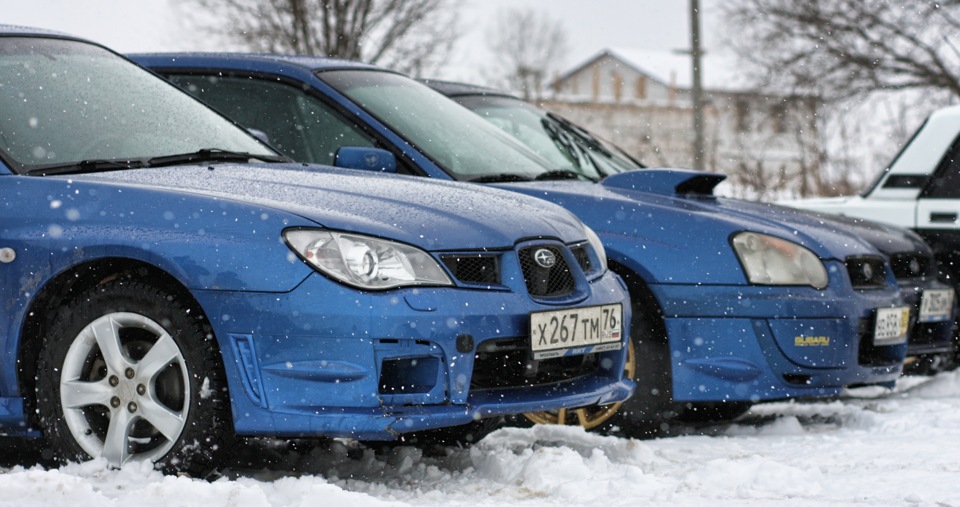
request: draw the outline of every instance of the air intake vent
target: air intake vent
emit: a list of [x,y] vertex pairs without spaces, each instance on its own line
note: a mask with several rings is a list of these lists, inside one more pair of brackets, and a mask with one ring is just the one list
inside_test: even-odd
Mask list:
[[560,249],[552,246],[532,246],[519,250],[519,260],[528,291],[534,297],[559,297],[567,295],[573,292],[575,288],[575,281]]
[[464,283],[477,284],[500,284],[499,257],[493,254],[457,254],[455,255],[441,255],[441,259],[456,279]]
[[884,259],[876,257],[850,257],[846,259],[845,264],[853,286],[856,289],[875,289],[884,287],[886,273]]

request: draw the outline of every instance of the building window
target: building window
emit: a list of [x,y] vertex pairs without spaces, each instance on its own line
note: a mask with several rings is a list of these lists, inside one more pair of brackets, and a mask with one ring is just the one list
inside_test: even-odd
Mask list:
[[621,102],[623,84],[623,80],[621,76],[618,72],[612,72],[611,75],[614,100],[614,102]]
[[739,132],[748,132],[750,129],[750,106],[748,101],[744,99],[739,99],[734,102],[736,129]]
[[635,98],[640,99],[646,98],[647,88],[647,81],[646,76],[640,75],[635,81],[635,88],[634,92]]
[[599,66],[594,66],[592,74],[592,97],[593,101],[597,101],[599,97],[600,91],[600,71]]
[[773,133],[781,134],[786,132],[786,118],[787,110],[786,106],[783,102],[779,102],[772,105],[769,112],[771,119]]

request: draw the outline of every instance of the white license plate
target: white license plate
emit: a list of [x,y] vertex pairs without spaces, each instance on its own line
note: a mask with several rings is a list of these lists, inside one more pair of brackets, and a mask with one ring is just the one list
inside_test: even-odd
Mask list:
[[954,297],[954,290],[950,289],[935,290],[929,289],[923,291],[918,322],[940,322],[949,320],[952,314]]
[[622,305],[618,304],[531,313],[531,346],[535,359],[542,359],[585,354],[607,350],[619,350],[622,346]]
[[898,307],[896,308],[880,308],[876,310],[876,319],[873,344],[876,345],[892,345],[906,342],[909,323],[909,308],[905,307]]

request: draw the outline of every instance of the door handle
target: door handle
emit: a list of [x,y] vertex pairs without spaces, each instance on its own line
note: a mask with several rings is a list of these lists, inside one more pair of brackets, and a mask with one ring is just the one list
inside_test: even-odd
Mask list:
[[957,221],[958,215],[956,212],[931,212],[930,217],[930,223],[954,223]]

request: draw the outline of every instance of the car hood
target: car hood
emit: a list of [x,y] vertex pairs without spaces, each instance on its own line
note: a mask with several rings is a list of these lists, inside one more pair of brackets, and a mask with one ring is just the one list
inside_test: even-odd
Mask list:
[[917,254],[927,257],[932,257],[932,251],[919,235],[907,229],[864,219],[807,211],[779,205],[732,200],[725,200],[728,207],[738,209],[748,213],[770,214],[788,224],[805,227],[821,226],[850,232],[867,241],[882,253],[889,256],[900,254]]
[[555,238],[566,242],[583,241],[586,236],[581,222],[566,210],[539,200],[480,186],[303,164],[214,164],[143,169],[65,176],[71,180],[130,185],[197,194],[253,204],[299,215],[327,228],[357,232],[397,240],[432,250],[510,248],[518,241],[531,238]]
[[704,195],[675,196],[626,188],[620,184],[606,185],[605,181],[600,183],[573,181],[530,182],[498,184],[497,186],[549,199],[571,210],[590,226],[598,230],[635,235],[650,241],[674,241],[698,249],[705,243],[713,243],[708,248],[716,250],[718,242],[727,245],[731,234],[742,231],[750,231],[777,236],[800,244],[813,251],[822,259],[842,259],[851,255],[878,254],[877,250],[865,241],[850,234],[840,227],[790,209]]

